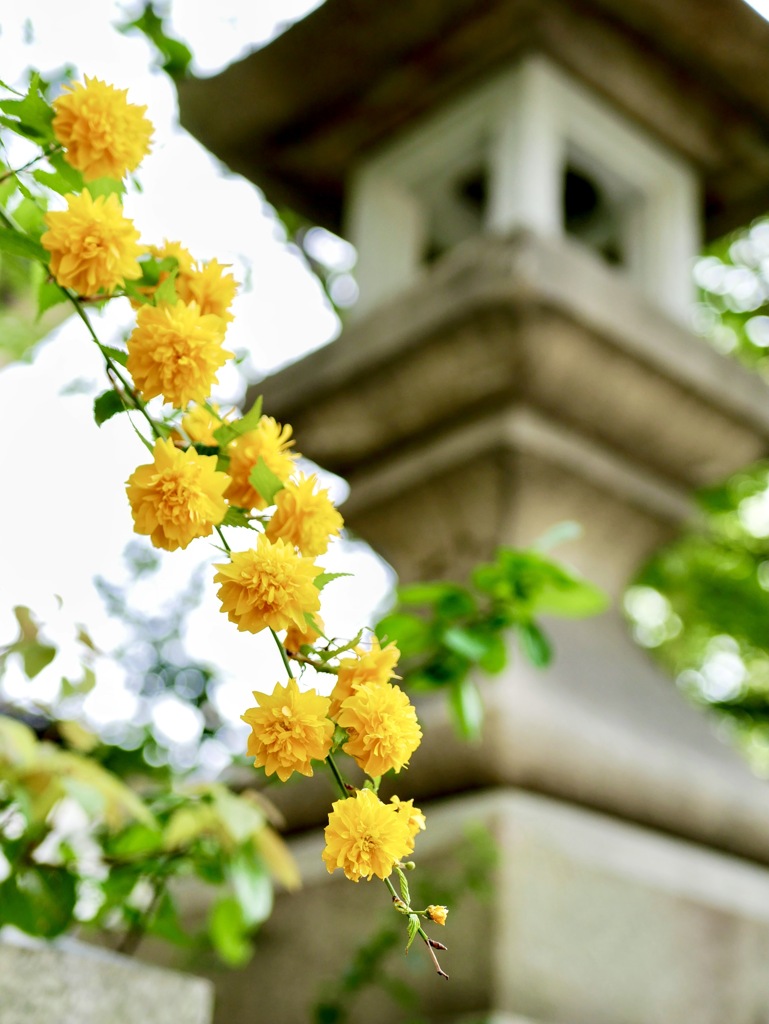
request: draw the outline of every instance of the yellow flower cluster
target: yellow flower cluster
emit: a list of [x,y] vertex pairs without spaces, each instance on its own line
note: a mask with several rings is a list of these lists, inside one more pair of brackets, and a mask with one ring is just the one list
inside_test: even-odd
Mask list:
[[[47,252],[50,274],[89,323],[83,304],[125,296],[136,313],[124,355],[101,345],[112,389],[96,403],[98,421],[121,407],[135,411],[152,432],[151,461],[137,467],[125,483],[135,531],[149,538],[155,547],[171,552],[218,532],[225,558],[213,565],[221,610],[240,632],[273,632],[288,677],[269,694],[253,691],[255,703],[240,716],[249,727],[247,751],[256,766],[286,782],[296,773],[311,777],[315,764],[327,762],[343,798],[333,803],[326,828],[323,859],[330,874],[339,868],[353,882],[400,873],[401,898],[388,881],[398,912],[408,916],[409,944],[418,932],[435,949],[441,945],[426,937],[418,918],[445,925],[447,908],[436,904],[415,912],[402,868],[427,822],[412,799],[383,802],[377,794],[382,776],[406,769],[423,736],[415,710],[405,692],[395,683],[399,652],[395,643],[341,641],[324,636],[320,591],[333,577],[316,564],[343,529],[343,519],[316,476],[298,472],[292,427],[261,413],[261,401],[247,414],[222,413],[210,396],[219,372],[232,355],[224,346],[237,284],[226,263],[199,260],[178,240],[146,245],[121,205],[122,179],[135,170],[149,150],[153,129],[144,108],[128,102],[126,91],[86,76],[84,83],[67,86],[53,104],[52,130],[59,145],[42,152],[59,169],[59,153],[79,173],[65,177],[87,185],[63,197],[67,208],[46,213],[42,245]],[[304,686],[306,666],[336,676],[328,697]],[[346,783],[334,759],[339,750],[368,778],[358,789]],[[223,529],[236,526],[257,533],[250,548],[231,551]],[[144,403],[171,406],[157,417]],[[301,679],[292,676],[292,662],[300,668]]]

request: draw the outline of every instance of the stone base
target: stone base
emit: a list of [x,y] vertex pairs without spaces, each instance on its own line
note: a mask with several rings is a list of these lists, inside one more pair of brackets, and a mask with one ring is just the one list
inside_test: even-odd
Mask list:
[[[468,893],[451,911],[446,929],[432,929],[450,948],[440,959],[452,978],[446,983],[434,975],[425,950],[416,944],[406,958],[396,947],[386,968],[418,989],[421,1013],[427,1020],[532,1024],[752,1024],[769,1019],[769,870],[663,834],[532,794],[510,789],[445,801],[427,808],[428,829],[417,842],[418,877],[438,879],[469,825],[483,824],[495,838],[500,856],[493,900],[484,904]],[[321,859],[322,837],[316,833],[293,844],[307,886],[299,895],[279,898],[275,913],[262,930],[253,962],[243,973],[219,975],[217,1020],[229,1024],[286,1024],[306,1021],[322,984],[341,977],[354,951],[388,915],[388,895],[380,882],[353,884],[327,874]],[[375,989],[354,1005],[353,1018],[372,1024],[402,1022],[405,1011]]]
[[22,941],[11,944],[4,935],[0,945],[0,1021],[4,1024],[153,1024],[210,1024],[213,1008],[213,987],[207,980],[152,966],[106,951],[69,940],[50,945]]

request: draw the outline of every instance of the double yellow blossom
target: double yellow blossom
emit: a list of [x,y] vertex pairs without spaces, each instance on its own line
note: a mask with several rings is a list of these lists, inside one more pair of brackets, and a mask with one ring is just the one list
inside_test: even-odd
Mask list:
[[232,483],[227,493],[227,498],[230,503],[248,510],[266,508],[266,502],[249,481],[249,476],[261,456],[270,471],[284,484],[294,471],[294,463],[299,455],[289,450],[294,444],[291,425],[281,425],[271,416],[262,416],[256,428],[244,434],[231,443],[227,449],[230,459],[228,470]]
[[174,304],[142,305],[137,314],[137,325],[128,339],[128,353],[127,368],[145,401],[162,394],[164,401],[178,408],[184,408],[191,402],[204,402],[217,380],[216,373],[232,354],[223,349],[224,323],[220,318],[211,314],[202,315],[195,304],[188,305],[180,300]]
[[414,709],[405,693],[397,686],[386,683],[381,685],[369,684],[361,687],[343,702],[336,720],[340,726],[347,730],[349,738],[343,748],[356,762],[365,773],[375,778],[392,769],[399,773],[421,742],[422,735]]
[[286,685],[277,684],[270,695],[254,692],[258,707],[249,709],[240,717],[253,729],[248,739],[247,753],[254,758],[254,764],[265,768],[267,776],[276,773],[284,783],[295,771],[307,776],[313,775],[311,760],[325,760],[330,750],[334,729],[333,723],[326,717],[329,703],[328,698],[320,696],[314,690],[300,691],[295,679],[290,679]]
[[296,481],[290,481],[276,494],[276,508],[266,529],[267,536],[272,540],[280,538],[295,545],[307,557],[316,557],[326,552],[331,538],[339,535],[344,521],[332,503],[326,489],[316,491],[317,479],[314,475],[307,477],[301,473]]
[[41,243],[50,253],[50,271],[58,284],[83,296],[91,296],[101,293],[109,294],[128,280],[139,278],[142,272],[137,258],[144,251],[138,243],[139,233],[125,216],[116,195],[102,196],[93,199],[87,190],[80,195],[70,194],[66,196],[67,210],[48,212],[44,218],[49,230],[42,235]]
[[146,107],[127,102],[127,90],[120,90],[98,79],[85,76],[85,84],[64,85],[64,91],[52,104],[56,114],[51,125],[55,136],[65,149],[65,159],[73,167],[81,171],[86,182],[103,177],[122,179],[127,172],[135,170],[149,150],[154,125],[145,117]]
[[154,462],[137,468],[127,481],[127,492],[137,534],[149,535],[154,546],[171,551],[185,547],[195,538],[210,535],[216,525],[221,523],[226,513],[227,505],[222,495],[229,483],[228,475],[216,470],[216,456],[200,456],[193,448],[183,451],[176,448],[171,440],[156,441],[153,452]]
[[383,804],[372,790],[364,789],[352,797],[334,802],[325,833],[326,846],[322,855],[329,873],[340,867],[348,879],[357,882],[362,876],[370,880],[375,875],[383,880],[390,875],[395,864],[413,851],[414,843],[406,819],[390,806]]
[[306,623],[305,613],[314,614],[320,607],[319,592],[313,581],[323,571],[311,560],[298,555],[292,546],[279,539],[273,545],[264,534],[260,534],[255,548],[248,551],[232,554],[230,563],[216,564],[217,571],[213,581],[221,584],[218,594],[224,612],[240,631],[259,632],[265,628],[279,631],[294,625],[303,629]]

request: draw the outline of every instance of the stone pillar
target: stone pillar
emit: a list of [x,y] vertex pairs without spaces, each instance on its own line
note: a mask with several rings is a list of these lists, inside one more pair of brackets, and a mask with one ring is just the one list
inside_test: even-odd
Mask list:
[[[419,799],[431,825],[418,850],[424,872],[438,871],[468,820],[487,822],[502,852],[494,907],[461,907],[451,921],[449,961],[456,974],[447,990],[422,986],[436,1013],[500,1012],[500,1020],[555,1024],[753,1023],[769,1012],[769,982],[762,967],[768,946],[769,861],[769,791],[715,735],[711,725],[629,639],[616,603],[632,571],[655,547],[672,536],[690,512],[689,494],[769,451],[769,407],[765,385],[707,347],[578,247],[521,233],[504,240],[475,240],[457,248],[413,289],[348,330],[337,343],[263,383],[266,408],[293,425],[305,454],[351,481],[346,521],[390,560],[404,579],[463,576],[499,544],[525,545],[563,518],[581,521],[585,534],[564,549],[565,558],[610,592],[615,607],[592,621],[552,623],[556,662],[544,673],[515,660],[503,678],[481,684],[488,716],[481,746],[468,746],[454,737],[440,696],[419,706],[427,737],[397,789]],[[354,948],[352,920],[382,900],[372,887],[328,885],[318,858],[309,898],[327,937],[331,927],[342,952]],[[331,793],[320,779],[317,786],[278,795],[294,827],[322,819]],[[298,930],[286,906],[264,931],[313,945],[312,924]],[[266,949],[269,987],[281,986],[278,948]],[[318,835],[307,841],[308,866],[321,854]],[[396,1019],[366,1004],[373,1021]],[[296,996],[280,993],[290,1020]]]

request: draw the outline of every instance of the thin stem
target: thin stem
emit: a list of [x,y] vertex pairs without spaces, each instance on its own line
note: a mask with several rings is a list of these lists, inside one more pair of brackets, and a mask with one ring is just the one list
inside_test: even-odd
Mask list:
[[43,152],[32,158],[19,168],[14,169],[10,168],[0,175],[0,184],[9,178],[17,175],[41,160],[54,154],[61,151],[63,148],[60,144],[48,150]]
[[230,553],[231,549],[223,534],[222,530],[220,526],[215,527],[217,534],[218,534],[223,546],[228,553]]
[[342,796],[345,799],[349,797],[349,792],[341,774],[334,760],[333,756],[329,753],[327,756],[327,761]]
[[291,653],[290,658],[300,664],[304,664],[310,666],[319,672],[337,675],[339,669],[324,662],[318,662],[304,655],[297,653]]
[[67,289],[63,289],[89,333],[90,337],[98,347],[107,366],[114,375],[129,396],[134,406],[146,420],[154,437],[159,440],[163,436],[146,410],[145,404],[129,383],[96,334],[90,321],[78,298],[70,293]]
[[275,642],[280,652],[284,666],[289,678],[293,678],[293,675],[290,663],[288,659],[287,654],[283,645],[277,635],[274,629],[270,627],[270,631]]

